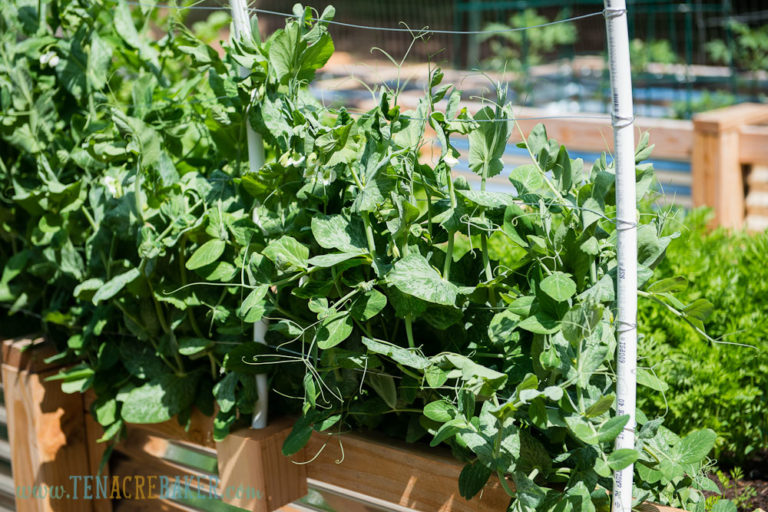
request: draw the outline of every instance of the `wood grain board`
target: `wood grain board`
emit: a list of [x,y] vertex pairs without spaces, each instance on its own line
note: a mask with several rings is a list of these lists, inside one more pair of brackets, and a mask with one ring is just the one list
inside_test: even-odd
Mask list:
[[[51,349],[40,339],[14,339],[3,342],[3,355],[2,374],[14,481],[16,486],[71,486],[70,476],[90,474],[82,395],[63,393],[59,382],[46,382],[46,378],[57,372],[55,367],[44,362],[45,355],[51,355]],[[47,496],[43,498],[16,498],[16,508],[18,512],[81,512],[93,510],[92,503],[65,499],[54,499]]]

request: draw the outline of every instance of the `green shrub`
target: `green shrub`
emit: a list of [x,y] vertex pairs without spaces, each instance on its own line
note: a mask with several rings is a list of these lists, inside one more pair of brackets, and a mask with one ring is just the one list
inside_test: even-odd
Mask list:
[[685,217],[681,237],[670,244],[665,260],[656,268],[655,277],[683,276],[691,283],[679,298],[689,302],[702,297],[713,303],[713,314],[703,323],[707,333],[714,338],[727,342],[749,345],[753,347],[711,343],[700,336],[690,326],[671,317],[663,306],[647,301],[641,301],[640,324],[647,337],[639,345],[643,365],[650,366],[667,385],[666,400],[659,394],[645,394],[643,406],[657,414],[666,414],[665,423],[683,433],[700,428],[712,428],[720,435],[715,454],[726,462],[742,462],[768,449],[768,280],[768,233],[754,234],[717,229],[711,231],[706,227],[711,216],[706,210],[698,210]]

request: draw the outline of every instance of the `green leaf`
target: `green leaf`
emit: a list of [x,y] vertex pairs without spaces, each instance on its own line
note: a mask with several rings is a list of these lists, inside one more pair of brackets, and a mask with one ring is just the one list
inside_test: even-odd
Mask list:
[[705,299],[700,298],[685,307],[682,312],[685,316],[694,318],[704,322],[710,317],[714,310],[712,303]]
[[682,276],[675,276],[667,278],[661,279],[648,286],[647,291],[657,293],[675,293],[684,291],[688,285],[688,280]]
[[213,393],[219,406],[220,412],[227,413],[232,411],[236,404],[236,387],[239,379],[236,373],[227,373],[213,388]]
[[269,61],[279,81],[293,74],[294,63],[296,59],[295,52],[300,49],[296,47],[296,43],[299,39],[299,28],[297,23],[291,23],[283,30],[279,30],[274,33],[271,38],[272,42],[269,48]]
[[662,393],[667,391],[669,386],[655,375],[649,371],[643,368],[638,368],[636,376],[637,384],[645,386]]
[[427,383],[431,388],[439,388],[444,385],[448,377],[446,372],[441,369],[436,365],[432,365],[425,369],[425,372],[424,372]]
[[531,315],[532,307],[537,297],[531,296],[524,296],[517,298],[510,304],[509,309],[511,312],[521,317],[527,317]]
[[460,377],[465,383],[465,388],[471,391],[481,397],[488,397],[503,387],[509,377],[505,374],[478,364],[468,357],[459,354],[449,353],[443,353],[431,358],[435,363],[440,364],[443,369],[452,367],[460,371]]
[[108,71],[112,56],[112,47],[101,38],[96,31],[92,31],[90,37],[90,51],[88,57],[87,77],[93,89],[97,90],[101,89],[105,86],[108,74]]
[[309,266],[327,268],[332,267],[349,260],[362,256],[362,253],[353,253],[336,253],[320,255],[310,258],[307,262]]
[[352,333],[354,324],[349,312],[345,311],[324,318],[317,332],[317,343],[319,348],[324,349],[328,349],[334,347],[348,338]]
[[134,48],[138,48],[143,44],[132,19],[131,12],[127,5],[124,1],[120,1],[115,8],[113,22],[116,31],[128,45]]
[[619,449],[612,452],[608,457],[608,464],[612,470],[619,471],[627,467],[637,461],[639,454],[636,450],[626,448],[624,449]]
[[560,146],[554,166],[552,169],[553,174],[559,185],[562,191],[567,192],[571,189],[572,183],[572,172],[570,159],[566,149],[564,146]]
[[490,340],[497,344],[502,345],[508,342],[516,328],[521,317],[509,310],[506,310],[493,316],[488,327],[488,335]]
[[609,442],[614,440],[621,432],[627,424],[629,420],[629,415],[624,415],[611,418],[604,423],[598,430],[598,442]]
[[0,278],[0,283],[4,284],[8,284],[11,280],[20,275],[33,253],[29,250],[24,250],[15,254],[7,260],[3,268],[2,274],[2,278]]
[[123,421],[120,420],[105,428],[103,436],[96,441],[100,443],[108,441],[116,436],[122,429],[124,425]]
[[93,296],[92,301],[97,306],[99,303],[110,299],[118,293],[127,285],[131,283],[139,277],[140,273],[138,269],[134,268],[124,273],[117,275],[104,284]]
[[686,436],[680,441],[679,448],[679,462],[683,464],[693,464],[701,462],[707,456],[714,446],[717,436],[715,432],[710,429],[705,429],[692,432]]
[[588,197],[581,206],[581,210],[582,226],[585,231],[588,228],[593,224],[601,219],[604,215],[604,210],[598,201],[591,197]]
[[368,212],[374,212],[380,209],[387,199],[390,193],[394,189],[395,183],[389,176],[377,174],[366,181],[362,189],[355,199],[352,209],[355,213]]
[[87,56],[82,46],[83,41],[81,39],[83,32],[79,32],[74,38],[67,39],[63,39],[60,44],[60,48],[66,52],[66,58],[61,58],[56,68],[56,73],[59,80],[66,90],[80,101],[86,92],[87,82]]
[[594,430],[591,424],[584,420],[581,416],[575,415],[571,415],[564,418],[569,429],[576,438],[587,444],[596,444],[599,440],[599,436]]
[[391,409],[396,409],[397,405],[397,389],[393,377],[390,375],[386,375],[374,373],[367,374],[367,376],[369,383],[376,392],[385,402]]
[[316,405],[317,390],[316,388],[313,374],[311,372],[307,372],[304,376],[303,383],[304,389],[305,403],[305,407],[308,406],[315,407]]
[[192,376],[181,377],[171,374],[166,374],[159,378],[149,381],[138,387],[133,388],[126,394],[117,397],[122,402],[121,415],[123,420],[129,423],[158,423],[166,421],[189,407],[194,400],[196,389],[196,381]]
[[260,285],[251,291],[241,304],[239,312],[239,315],[245,322],[252,323],[260,321],[266,311],[266,301],[264,300],[269,289],[268,285]]
[[375,289],[371,290],[359,295],[352,304],[350,311],[352,317],[361,322],[366,322],[380,313],[386,306],[387,300],[385,295]]
[[611,476],[611,470],[606,461],[601,458],[596,458],[594,465],[594,469],[597,474],[603,478],[607,478]]
[[338,423],[342,416],[341,414],[334,414],[323,420],[319,423],[314,426],[314,429],[321,432],[326,430]]
[[279,267],[287,269],[297,270],[308,269],[309,249],[294,238],[290,236],[285,236],[273,241],[264,249],[263,254]]
[[117,421],[117,401],[113,398],[108,398],[100,397],[92,403],[91,409],[98,423],[103,426],[108,426]]
[[500,173],[503,168],[501,157],[503,156],[510,133],[511,121],[496,121],[495,111],[490,107],[486,106],[478,111],[473,118],[478,121],[477,128],[468,134],[469,148],[469,166],[472,171],[487,178],[492,177]]
[[392,270],[386,276],[387,283],[396,287],[404,293],[429,302],[451,306],[455,304],[458,288],[452,283],[441,278],[437,271],[430,265],[424,257],[416,253],[412,253],[396,262]]
[[396,362],[404,365],[408,367],[422,370],[431,365],[430,361],[415,350],[411,350],[378,340],[374,340],[363,336],[362,342],[368,349],[371,352],[389,357]]
[[544,177],[538,167],[533,164],[525,164],[515,168],[510,172],[509,179],[517,190],[518,194],[531,193],[535,193],[541,190],[545,185]]
[[459,492],[462,497],[468,500],[472,498],[483,489],[491,475],[492,471],[484,465],[479,460],[465,465],[460,474],[458,483],[459,487]]
[[457,418],[445,423],[439,428],[430,442],[430,446],[434,447],[446,440],[452,438],[461,432],[466,426],[466,421],[462,418]]
[[541,290],[554,300],[559,302],[563,302],[573,296],[576,292],[576,283],[571,279],[570,275],[562,272],[554,272],[542,280],[540,284]]
[[292,430],[283,443],[282,451],[283,455],[288,456],[294,455],[304,448],[309,441],[313,431],[312,423],[306,416],[302,416],[294,425]]
[[179,349],[179,353],[186,356],[192,356],[205,350],[213,345],[213,341],[204,338],[188,337],[183,337],[178,339]]
[[458,415],[458,411],[456,407],[444,400],[437,400],[425,405],[423,412],[426,417],[434,421],[442,423],[452,420]]
[[457,193],[466,198],[470,201],[480,206],[488,208],[499,208],[508,206],[514,204],[514,198],[511,194],[499,192],[468,190],[457,190]]
[[347,218],[341,215],[337,215],[327,216],[322,215],[312,217],[311,224],[312,233],[315,239],[320,246],[326,249],[336,249],[343,252],[359,253],[363,252],[367,252],[367,243],[363,224],[359,217]]
[[534,315],[526,318],[518,323],[516,327],[538,334],[552,334],[560,330],[561,325],[558,321],[541,312],[538,312]]
[[211,239],[199,247],[191,256],[187,261],[185,265],[187,269],[194,270],[218,261],[226,247],[226,243],[224,240],[216,239]]
[[737,507],[733,501],[727,499],[719,498],[712,507],[711,512],[737,512]]
[[610,394],[600,398],[585,411],[585,417],[591,418],[599,416],[609,411],[614,402],[615,398],[614,394]]
[[299,78],[303,80],[308,81],[312,79],[314,75],[314,71],[323,67],[334,52],[334,45],[331,37],[327,34],[323,34],[319,39],[310,46],[302,53],[300,61],[301,67]]

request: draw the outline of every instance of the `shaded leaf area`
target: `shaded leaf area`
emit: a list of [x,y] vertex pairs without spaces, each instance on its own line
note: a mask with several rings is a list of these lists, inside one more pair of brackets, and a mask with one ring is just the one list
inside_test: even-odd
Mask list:
[[[461,93],[433,68],[425,97],[409,112],[396,102],[400,92],[385,84],[374,89],[377,105],[361,116],[326,107],[310,94],[308,85],[335,49],[326,27],[334,8],[318,13],[297,4],[287,24],[263,41],[239,41],[225,47],[223,57],[210,46],[227,18],[215,17],[188,30],[179,11],[161,12],[110,0],[84,10],[78,2],[64,0],[40,17],[30,3],[13,1],[0,12],[0,264],[0,296],[3,330],[38,328],[59,344],[61,359],[74,364],[55,376],[66,392],[96,391],[93,415],[105,428],[104,440],[118,441],[126,423],[188,422],[193,409],[215,415],[214,433],[217,440],[248,421],[258,397],[254,374],[267,374],[274,411],[300,417],[282,449],[287,456],[299,452],[314,432],[376,429],[410,442],[447,446],[466,464],[457,484],[462,497],[477,495],[492,474],[515,482],[514,510],[604,509],[612,471],[635,464],[641,499],[694,508],[704,505],[695,480],[716,437],[709,429],[678,437],[654,418],[617,416],[615,394],[615,171],[604,155],[589,170],[537,125],[522,141],[532,160],[508,173],[516,194],[472,190],[466,180],[450,176],[458,154],[451,141],[458,133],[469,138],[471,168],[483,183],[503,170],[502,156],[513,132],[506,90],[499,84],[495,105],[471,114],[461,105]],[[648,281],[675,234],[664,232],[658,216],[645,207],[638,232],[642,287],[699,327],[712,309],[702,297],[680,302],[678,281]],[[258,170],[249,167],[246,127],[250,126],[265,142],[265,164]],[[613,442],[622,429],[635,427],[640,434],[637,449],[613,451]],[[441,156],[429,161],[421,152],[428,124],[442,145]],[[637,189],[642,198],[653,182],[651,166],[637,163]],[[639,381],[653,390],[665,390],[663,381],[640,372]],[[268,320],[263,344],[253,342],[254,325]],[[149,26],[165,27],[170,35],[159,40],[148,37]],[[638,161],[651,153],[646,135],[638,146]]]

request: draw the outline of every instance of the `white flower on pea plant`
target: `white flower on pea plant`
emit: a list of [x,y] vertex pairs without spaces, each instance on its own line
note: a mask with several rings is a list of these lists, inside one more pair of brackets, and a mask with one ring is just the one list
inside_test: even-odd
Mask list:
[[39,61],[42,67],[48,66],[52,68],[56,67],[59,61],[58,55],[53,51],[48,51],[40,56]]
[[118,198],[123,195],[121,183],[115,176],[103,176],[102,181],[103,185],[112,196],[113,197]]
[[452,153],[447,153],[445,157],[443,159],[444,163],[450,168],[451,168],[455,167],[458,163],[458,159],[451,154]]
[[287,151],[281,155],[279,160],[279,164],[283,167],[299,166],[303,164],[305,160],[304,156],[292,151]]

